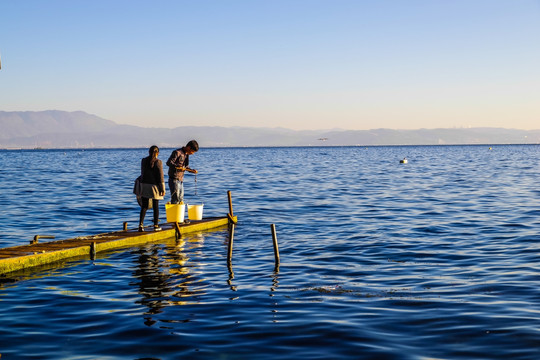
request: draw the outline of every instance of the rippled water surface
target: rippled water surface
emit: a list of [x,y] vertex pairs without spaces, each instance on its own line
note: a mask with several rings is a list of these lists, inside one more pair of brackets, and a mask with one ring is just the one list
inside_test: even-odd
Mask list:
[[[516,146],[464,146],[202,149],[191,158],[191,165],[199,170],[199,175],[186,177],[186,197],[189,202],[204,202],[204,216],[222,216],[228,211],[226,191],[232,190],[235,215],[240,219],[235,231],[232,268],[226,265],[228,230],[224,228],[103,254],[94,259],[75,259],[51,266],[0,276],[0,353],[3,359],[383,359],[540,359],[540,145]],[[53,235],[60,239],[120,230],[125,220],[134,228],[138,218],[138,206],[131,191],[146,149],[0,151],[0,247],[25,244],[35,235]],[[280,269],[275,269],[270,224],[276,224],[281,260]],[[165,160],[172,149],[162,149],[160,159]],[[408,164],[398,164],[407,155]]]

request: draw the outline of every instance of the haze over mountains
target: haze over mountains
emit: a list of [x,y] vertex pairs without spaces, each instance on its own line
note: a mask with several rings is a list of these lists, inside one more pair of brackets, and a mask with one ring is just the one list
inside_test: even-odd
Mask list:
[[440,129],[398,130],[385,129],[363,130],[310,130],[298,131],[280,128],[183,126],[174,128],[158,128],[123,125],[81,111],[71,112],[51,110],[35,112],[27,111],[8,112],[0,111],[0,149],[19,148],[100,148],[145,147],[155,144],[162,147],[176,147],[184,144],[191,139],[197,139],[200,145],[206,147],[282,146],[342,146],[355,145],[364,146],[389,145],[481,144],[540,144],[540,130],[525,130],[494,128],[462,128]]

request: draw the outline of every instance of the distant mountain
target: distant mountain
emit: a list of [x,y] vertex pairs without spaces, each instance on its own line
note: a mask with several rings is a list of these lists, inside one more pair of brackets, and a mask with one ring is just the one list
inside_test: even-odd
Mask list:
[[52,110],[48,111],[34,112],[29,111],[21,112],[10,112],[0,111],[0,127],[2,131],[0,134],[0,140],[16,138],[24,138],[53,132],[65,134],[79,132],[103,132],[118,125],[112,121],[103,119],[96,116],[81,111],[73,112]]
[[523,130],[495,128],[395,130],[387,129],[357,130],[298,131],[281,128],[215,127],[187,126],[172,128],[151,128],[123,125],[81,111],[71,112],[53,110],[36,112],[10,112],[0,111],[0,148],[100,148],[123,147],[147,147],[153,144],[163,147],[175,147],[184,144],[191,139],[197,139],[201,146],[210,147],[276,146],[341,146],[354,145],[363,146],[386,145],[424,145],[447,144],[507,144],[540,143],[540,130],[527,131]]

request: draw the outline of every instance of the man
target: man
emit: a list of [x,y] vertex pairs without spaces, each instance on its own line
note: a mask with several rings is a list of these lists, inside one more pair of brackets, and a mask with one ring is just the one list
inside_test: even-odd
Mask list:
[[198,151],[199,146],[196,140],[192,140],[187,143],[187,145],[179,149],[173,151],[166,163],[169,167],[168,176],[168,183],[171,194],[171,203],[174,204],[182,203],[184,197],[183,180],[185,171],[197,174],[197,170],[189,168],[189,155],[191,155]]

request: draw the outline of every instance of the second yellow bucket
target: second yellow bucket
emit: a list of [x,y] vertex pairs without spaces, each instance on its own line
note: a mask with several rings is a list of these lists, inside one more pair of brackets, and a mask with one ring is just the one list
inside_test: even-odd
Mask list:
[[199,205],[187,205],[188,211],[188,218],[191,220],[202,220],[203,212],[203,204]]

